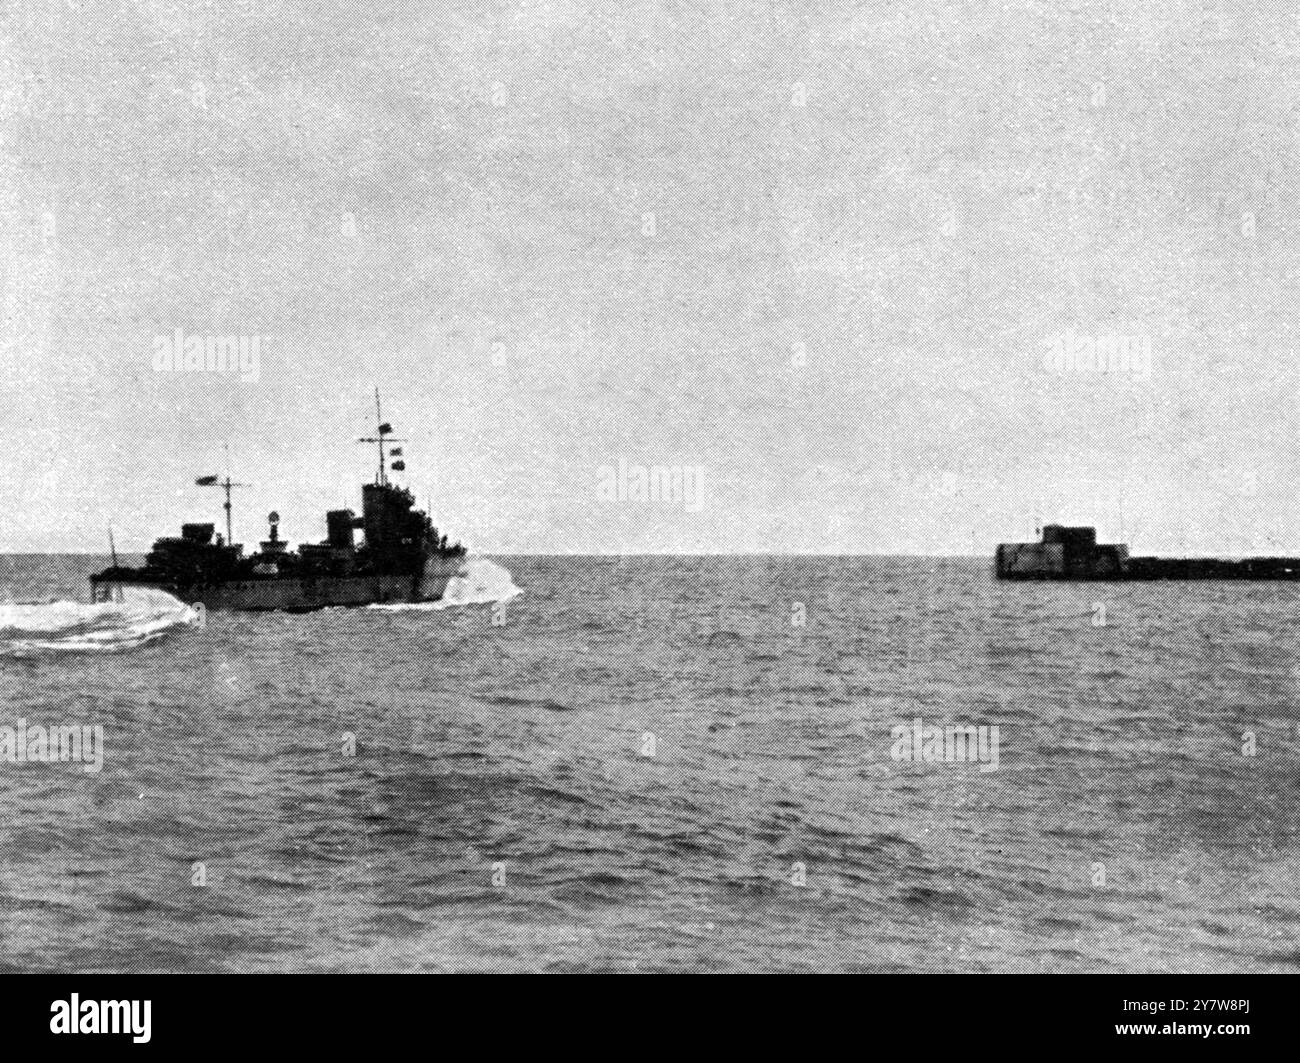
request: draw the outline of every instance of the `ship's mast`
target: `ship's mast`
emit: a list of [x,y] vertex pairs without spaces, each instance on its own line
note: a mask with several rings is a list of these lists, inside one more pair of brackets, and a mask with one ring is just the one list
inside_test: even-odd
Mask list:
[[229,448],[227,443],[225,447],[226,461],[226,474],[223,480],[214,475],[201,477],[196,480],[196,484],[200,486],[218,486],[224,489],[225,497],[223,508],[225,512],[227,529],[226,542],[227,546],[233,545],[231,488],[236,487],[247,487],[252,485],[233,481],[230,476],[229,459]]
[[381,409],[379,389],[375,387],[375,401],[379,443],[378,442],[379,460],[378,473],[376,482],[382,485],[386,483],[385,452],[385,435]]
[[224,482],[225,499],[224,506],[227,528],[227,545],[233,543],[232,526],[232,513],[231,490],[232,485],[230,474],[229,447],[227,442],[224,446],[225,455],[226,475]]
[[[386,444],[407,442],[405,439],[398,439],[391,436],[392,429],[391,425],[383,421],[378,388],[375,388],[375,397],[377,424],[377,437],[361,437],[358,441],[364,443],[375,443],[378,447],[378,469],[375,484],[385,487],[388,483]],[[398,463],[395,467],[400,469],[402,464]]]

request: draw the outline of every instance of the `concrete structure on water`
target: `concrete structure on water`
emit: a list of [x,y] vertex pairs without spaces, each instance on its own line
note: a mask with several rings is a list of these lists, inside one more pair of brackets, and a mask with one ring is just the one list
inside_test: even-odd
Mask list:
[[1300,558],[1260,557],[1239,559],[1130,557],[1127,544],[1098,544],[1094,528],[1048,525],[1043,528],[1041,542],[1000,544],[995,554],[995,573],[999,579],[1064,581],[1103,580],[1137,581],[1217,579],[1226,580],[1300,580]]
[[1112,579],[1122,575],[1128,560],[1128,546],[1121,544],[1097,544],[1095,528],[1048,525],[1043,528],[1041,543],[999,544],[996,554],[996,569],[998,577],[1008,579]]

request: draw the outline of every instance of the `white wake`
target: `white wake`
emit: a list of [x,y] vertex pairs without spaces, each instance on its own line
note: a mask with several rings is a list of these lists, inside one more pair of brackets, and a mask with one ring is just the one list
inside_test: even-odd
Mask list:
[[509,571],[487,559],[470,557],[459,575],[450,580],[442,598],[435,602],[373,604],[367,608],[390,611],[430,611],[463,606],[507,601],[523,593],[522,589],[516,586]]
[[90,604],[64,600],[44,603],[0,603],[0,654],[18,654],[34,651],[110,651],[131,648],[160,637],[177,626],[201,624],[201,614],[175,597],[155,588],[123,586],[120,600]]

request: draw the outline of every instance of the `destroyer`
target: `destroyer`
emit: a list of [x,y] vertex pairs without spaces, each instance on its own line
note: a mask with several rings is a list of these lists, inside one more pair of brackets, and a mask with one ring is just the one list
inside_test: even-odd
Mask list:
[[[383,422],[376,393],[377,434],[359,441],[378,445],[378,469],[374,482],[362,486],[362,515],[347,508],[326,513],[327,540],[290,551],[278,533],[279,515],[269,514],[269,536],[255,553],[245,556],[243,546],[232,541],[230,491],[241,484],[207,475],[195,481],[202,486],[217,486],[225,489],[226,536],[216,535],[212,523],[185,523],[180,536],[157,539],[142,567],[126,567],[116,563],[91,577],[93,601],[120,599],[123,587],[153,587],[208,609],[305,611],[334,606],[358,606],[376,603],[437,601],[462,568],[467,549],[441,535],[424,512],[415,508],[411,492],[391,482],[389,473],[406,470],[391,425]],[[354,531],[363,530],[364,543],[354,543]]]

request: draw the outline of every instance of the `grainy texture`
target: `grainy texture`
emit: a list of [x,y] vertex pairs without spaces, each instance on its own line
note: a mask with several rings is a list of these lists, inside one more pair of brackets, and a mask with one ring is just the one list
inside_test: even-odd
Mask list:
[[[1300,21],[1290,0],[2,0],[0,21],[0,969],[40,970],[1292,971],[1300,967],[1296,591],[1260,583],[1011,585],[990,570],[996,544],[1031,543],[1054,522],[1132,550],[1012,549],[1002,575],[1163,574],[1252,574],[1300,569],[1296,333],[1300,294]],[[218,607],[432,596],[440,580],[402,519],[362,520],[373,565],[350,548],[359,484],[374,472],[471,551],[445,602],[291,615],[224,613]],[[192,525],[120,599],[88,604],[86,576],[179,530]],[[249,585],[205,604],[189,578],[215,557]],[[226,536],[256,551],[268,515],[298,553],[236,558]],[[1245,555],[1281,558],[1271,568],[1182,561]],[[355,580],[323,598],[316,571]]]
[[[479,562],[478,596],[506,601],[450,607],[338,610],[301,616],[221,614],[121,653],[40,651],[2,661],[0,698],[31,722],[82,717],[105,724],[105,764],[97,776],[66,765],[0,769],[0,800],[13,811],[0,825],[0,932],[5,966],[20,970],[1055,971],[1294,971],[1300,963],[1295,845],[1299,814],[1292,593],[1285,585],[1145,584],[1106,587],[1107,626],[1094,626],[1096,585],[999,585],[983,563],[882,558],[513,558]],[[998,766],[897,761],[893,729],[915,721],[999,725]],[[50,594],[69,591],[97,559],[10,560],[4,575]],[[207,886],[191,886],[193,862],[205,863]],[[1244,731],[1256,735],[1258,755],[1241,755]],[[356,757],[341,755],[346,732],[357,736]]]

